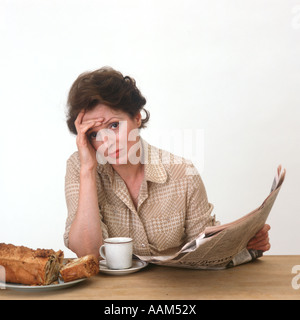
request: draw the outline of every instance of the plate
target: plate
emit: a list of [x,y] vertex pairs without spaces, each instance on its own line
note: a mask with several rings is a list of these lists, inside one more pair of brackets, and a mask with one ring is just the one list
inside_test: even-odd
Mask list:
[[132,262],[132,267],[127,269],[109,269],[106,264],[106,260],[101,260],[100,263],[100,272],[107,274],[114,275],[124,275],[133,273],[138,271],[144,268],[148,265],[148,262],[143,261],[134,259]]
[[4,288],[7,289],[11,289],[19,291],[33,292],[48,291],[63,289],[74,285],[78,283],[86,280],[88,278],[84,278],[80,279],[68,282],[65,283],[63,280],[59,280],[59,283],[55,284],[37,286],[33,286],[21,284],[7,283],[3,284]]

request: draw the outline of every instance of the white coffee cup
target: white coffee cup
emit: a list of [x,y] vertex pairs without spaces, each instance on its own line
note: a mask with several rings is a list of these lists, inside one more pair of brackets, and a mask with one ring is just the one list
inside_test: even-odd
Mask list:
[[106,264],[109,269],[126,269],[131,267],[132,265],[133,242],[133,238],[123,237],[115,237],[111,238],[104,239],[104,244],[100,247],[99,252],[102,258],[106,259]]

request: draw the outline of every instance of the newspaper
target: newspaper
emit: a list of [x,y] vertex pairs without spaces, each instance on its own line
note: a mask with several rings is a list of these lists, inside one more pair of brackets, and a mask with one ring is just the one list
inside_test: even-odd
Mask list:
[[156,264],[170,266],[198,269],[222,269],[248,262],[262,255],[261,251],[246,249],[248,243],[264,225],[275,201],[285,177],[286,170],[278,166],[276,174],[271,188],[271,192],[259,207],[241,218],[230,223],[216,226],[208,227],[195,239],[185,244],[175,255],[169,256],[136,256],[141,260]]

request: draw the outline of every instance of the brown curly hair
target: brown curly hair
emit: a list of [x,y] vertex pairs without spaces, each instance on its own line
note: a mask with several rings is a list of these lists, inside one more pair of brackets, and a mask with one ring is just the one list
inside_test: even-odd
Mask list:
[[140,128],[145,128],[150,116],[150,112],[143,108],[146,103],[146,99],[142,95],[137,87],[134,79],[128,76],[123,76],[121,72],[117,71],[110,67],[103,67],[103,68],[90,72],[85,72],[79,75],[71,87],[69,93],[67,103],[67,124],[69,129],[72,133],[77,134],[77,131],[74,123],[78,115],[81,110],[90,110],[99,104],[103,104],[116,110],[120,110],[128,114],[133,119],[138,112],[142,110],[146,113],[146,118],[142,120]]

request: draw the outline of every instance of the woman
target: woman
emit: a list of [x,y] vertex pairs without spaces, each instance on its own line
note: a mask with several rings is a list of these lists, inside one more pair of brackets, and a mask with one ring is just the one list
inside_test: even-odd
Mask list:
[[[78,151],[71,155],[67,162],[67,168],[65,180],[65,187],[68,215],[64,237],[65,245],[80,257],[87,254],[99,255],[99,248],[106,237],[123,236],[134,238],[134,253],[143,256],[173,254],[187,242],[193,239],[206,227],[215,224],[215,219],[211,214],[213,207],[208,201],[205,189],[200,176],[191,162],[150,145],[140,135],[140,130],[145,127],[149,119],[149,112],[143,108],[147,101],[136,86],[135,80],[107,67],[94,71],[81,74],[73,84],[69,92],[67,124],[71,132],[77,135],[76,140]],[[266,225],[249,243],[248,248],[265,251],[270,248],[268,233],[270,226]],[[142,109],[147,116],[143,119],[141,115]]]

